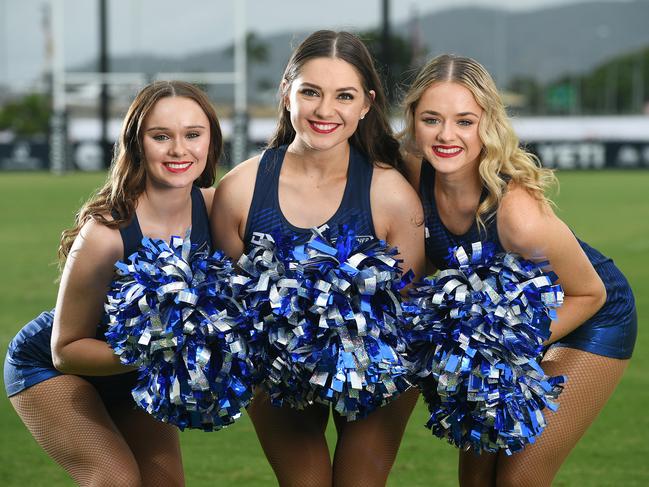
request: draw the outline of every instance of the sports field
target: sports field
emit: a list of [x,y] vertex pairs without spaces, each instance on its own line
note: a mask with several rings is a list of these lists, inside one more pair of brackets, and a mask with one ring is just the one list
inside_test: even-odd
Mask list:
[[[638,307],[640,329],[635,354],[618,389],[598,419],[573,452],[556,479],[555,486],[649,486],[649,336],[646,332],[649,305],[649,171],[560,172],[561,190],[556,199],[558,213],[580,237],[614,259],[627,276],[634,289]],[[3,355],[9,340],[22,325],[41,311],[53,307],[56,293],[56,250],[60,231],[71,225],[75,212],[81,204],[104,179],[104,174],[74,174],[58,177],[43,173],[0,173],[0,245],[2,272],[0,279],[0,346]],[[229,429],[216,433],[186,432],[182,434],[183,452],[187,483],[190,487],[231,485],[254,486],[275,485],[274,477],[258,444],[250,420],[244,418]],[[62,471],[44,454],[21,423],[3,394],[0,400],[0,484],[4,486],[65,486],[73,484]],[[456,485],[456,451],[431,435],[423,426],[426,419],[426,409],[420,402],[410,421],[389,485],[407,487]]]

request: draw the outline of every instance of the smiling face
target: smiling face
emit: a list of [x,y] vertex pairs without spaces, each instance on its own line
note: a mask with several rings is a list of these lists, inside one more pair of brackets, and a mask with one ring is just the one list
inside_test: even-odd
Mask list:
[[478,127],[484,110],[479,106],[470,90],[457,83],[449,82],[437,82],[426,89],[416,106],[414,117],[415,139],[418,148],[439,173],[452,173],[477,170],[482,146],[478,131]]
[[210,146],[210,127],[208,118],[198,103],[189,98],[178,96],[160,98],[145,118],[142,128],[142,142],[148,183],[163,187],[185,187],[192,184],[204,171]]
[[346,143],[356,130],[359,120],[369,111],[369,101],[366,97],[360,77],[356,69],[345,61],[335,58],[321,57],[307,61],[302,67],[298,76],[292,81],[285,99],[285,106],[290,112],[291,123],[296,132],[295,143],[306,149],[317,150],[327,150],[338,146],[342,143]]

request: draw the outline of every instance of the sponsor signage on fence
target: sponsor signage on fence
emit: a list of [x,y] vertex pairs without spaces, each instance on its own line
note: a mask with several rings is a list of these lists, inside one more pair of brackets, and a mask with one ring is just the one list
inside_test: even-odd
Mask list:
[[609,141],[563,141],[549,142],[536,142],[525,145],[526,149],[537,155],[545,167],[561,169],[592,169],[615,168],[649,168],[649,142]]
[[[616,168],[626,169],[649,168],[649,141],[642,142],[624,141],[536,141],[525,145],[526,149],[537,155],[545,167],[568,170],[575,169],[593,169]],[[49,144],[45,142],[33,142],[26,140],[21,140],[10,143],[0,143],[0,170],[50,170]],[[65,165],[67,169],[94,171],[103,169],[101,148],[97,141],[81,141],[70,144],[68,153],[70,158]],[[226,164],[230,162],[230,155],[226,154],[223,159]],[[263,142],[259,142],[250,146],[263,147]]]
[[46,142],[26,140],[21,139],[8,143],[0,143],[0,170],[40,170],[49,169],[49,144]]

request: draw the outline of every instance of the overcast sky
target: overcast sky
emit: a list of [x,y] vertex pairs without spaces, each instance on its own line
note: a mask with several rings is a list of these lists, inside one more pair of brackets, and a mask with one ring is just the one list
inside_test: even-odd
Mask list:
[[[149,53],[161,55],[180,56],[187,53],[220,47],[232,43],[234,28],[234,2],[238,0],[108,0],[109,16],[109,46],[112,54]],[[381,0],[246,0],[248,30],[263,34],[276,32],[314,30],[318,28],[359,29],[376,26],[380,20]],[[49,2],[45,0],[0,0],[0,83],[25,84],[39,76],[43,69],[45,56],[45,37],[42,25],[44,6]],[[98,0],[54,0],[64,2],[65,21],[64,54],[66,66],[74,66],[95,58],[98,48]],[[585,0],[391,0],[391,17],[394,22],[406,20],[416,12],[420,14],[460,6],[495,7],[510,10],[526,10],[571,3],[581,3]]]

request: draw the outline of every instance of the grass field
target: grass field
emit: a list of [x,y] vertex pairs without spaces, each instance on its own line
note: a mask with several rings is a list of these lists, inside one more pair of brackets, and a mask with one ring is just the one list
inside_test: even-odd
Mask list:
[[[569,172],[560,174],[561,191],[557,198],[558,213],[582,239],[614,258],[633,286],[637,301],[640,331],[634,357],[615,394],[564,465],[555,482],[555,486],[649,486],[649,417],[646,413],[649,402],[649,336],[645,331],[649,314],[649,198],[645,195],[649,184],[649,172],[608,172]],[[103,180],[104,174],[74,174],[56,178],[48,174],[0,173],[0,247],[3,271],[0,280],[0,346],[3,355],[9,340],[22,325],[41,311],[53,307],[56,293],[56,249],[60,232],[71,224],[76,209]],[[231,485],[258,486],[274,485],[274,477],[264,458],[249,420],[244,418],[237,425],[218,433],[186,432],[182,434],[183,451],[187,482],[190,487]],[[19,420],[4,395],[0,400],[0,482],[5,486],[63,486],[72,484],[65,474],[43,453]],[[456,486],[456,450],[435,438],[422,426],[426,419],[425,407],[420,403],[413,414],[389,483],[393,486]]]

